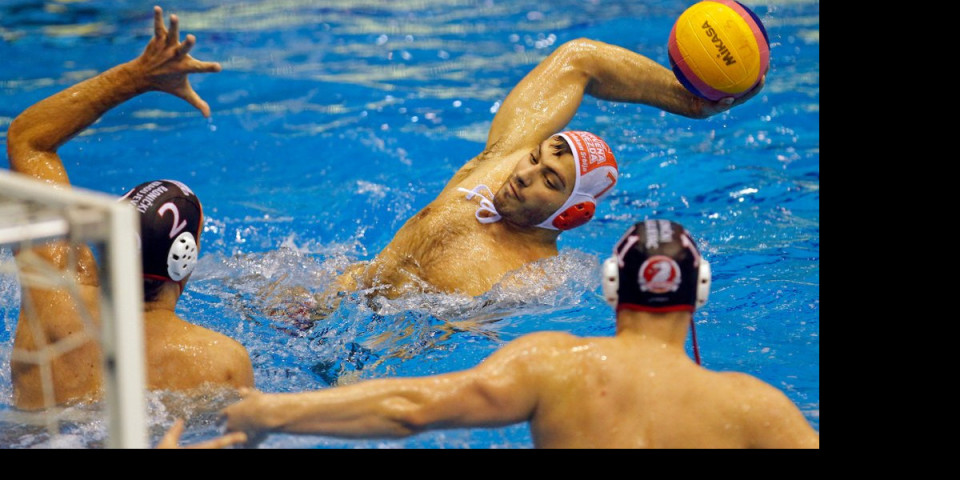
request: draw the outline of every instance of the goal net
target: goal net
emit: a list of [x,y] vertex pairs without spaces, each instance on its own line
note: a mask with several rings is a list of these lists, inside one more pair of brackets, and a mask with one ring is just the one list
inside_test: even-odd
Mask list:
[[[0,273],[17,275],[23,296],[28,289],[61,292],[75,300],[77,314],[83,321],[83,331],[52,339],[46,337],[38,319],[37,309],[27,295],[22,303],[18,322],[28,322],[34,344],[32,349],[12,348],[10,363],[27,364],[38,373],[44,408],[36,412],[17,411],[17,417],[44,424],[52,437],[58,434],[60,406],[56,405],[53,360],[88,342],[91,336],[99,341],[102,354],[103,408],[107,425],[106,448],[147,448],[144,342],[143,338],[141,265],[136,241],[140,222],[132,207],[108,195],[77,188],[56,187],[16,173],[0,170],[0,249],[11,249],[16,255],[0,255]],[[33,249],[52,241],[65,242],[72,247],[84,245],[91,247],[96,260],[100,284],[99,315],[86,309],[78,293],[74,259],[67,259],[65,271],[53,265],[41,255],[32,254]],[[65,248],[65,252],[76,252],[79,248]]]

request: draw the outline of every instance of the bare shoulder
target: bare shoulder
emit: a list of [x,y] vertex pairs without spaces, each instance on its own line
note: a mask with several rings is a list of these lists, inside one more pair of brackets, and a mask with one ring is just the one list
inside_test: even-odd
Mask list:
[[741,417],[751,434],[751,439],[755,447],[772,448],[819,448],[819,435],[810,425],[798,407],[779,389],[751,375],[737,372],[724,372],[719,374],[726,380],[731,394],[728,398],[734,403]]
[[566,332],[556,331],[543,331],[525,335],[514,340],[510,345],[521,347],[531,347],[564,348],[574,344],[584,343],[585,339]]
[[[503,144],[497,142],[489,146],[485,147],[483,151],[464,164],[454,175],[444,188],[442,192],[447,192],[468,178],[476,172],[482,172],[491,167],[499,165],[502,160],[508,159],[521,148],[505,148]],[[533,148],[534,144],[525,148]]]
[[194,325],[197,336],[202,338],[204,343],[210,346],[210,351],[218,355],[226,355],[232,357],[241,357],[248,360],[248,353],[245,347],[238,341],[228,336],[210,329]]
[[239,386],[253,386],[253,374],[252,363],[247,349],[238,341],[224,334],[196,325],[191,324],[191,342],[202,349],[207,364],[225,375],[227,382]]
[[782,391],[758,378],[748,374],[740,372],[718,372],[717,374],[726,380],[730,388],[741,393],[743,395],[762,402],[776,402],[786,398]]
[[528,334],[511,341],[489,358],[494,359],[509,359],[513,361],[539,361],[544,357],[555,357],[560,352],[568,350],[577,345],[584,343],[584,339],[565,332],[546,331]]

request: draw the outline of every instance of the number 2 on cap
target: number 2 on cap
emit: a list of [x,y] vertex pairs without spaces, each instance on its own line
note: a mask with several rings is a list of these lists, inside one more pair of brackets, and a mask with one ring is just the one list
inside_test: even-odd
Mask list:
[[179,211],[176,205],[172,202],[168,202],[161,206],[158,211],[159,216],[163,217],[167,211],[171,211],[173,214],[173,224],[169,236],[171,239],[187,227],[187,220],[180,221],[179,216]]

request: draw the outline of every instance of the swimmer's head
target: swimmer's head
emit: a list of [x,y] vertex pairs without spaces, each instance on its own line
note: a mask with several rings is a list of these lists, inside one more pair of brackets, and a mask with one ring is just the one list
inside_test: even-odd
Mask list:
[[608,193],[616,183],[618,174],[617,164],[611,149],[602,139],[590,133],[581,131],[568,131],[554,135],[540,144],[519,160],[507,181],[496,194],[493,200],[494,206],[503,219],[521,226],[534,226],[554,230],[568,230],[584,224],[593,218],[597,201]]
[[177,282],[182,290],[198,261],[199,241],[203,223],[202,207],[197,197],[191,189],[182,183],[169,180],[158,180],[141,184],[129,191],[120,200],[129,202],[140,214],[140,233],[138,238],[142,259],[145,301],[152,301],[165,282]]
[[692,312],[706,303],[709,293],[711,277],[709,262],[702,258],[692,237],[680,224],[665,220],[646,220],[631,227],[615,246],[613,255],[603,263],[602,284],[604,297],[618,312],[624,309],[657,313],[681,311]]

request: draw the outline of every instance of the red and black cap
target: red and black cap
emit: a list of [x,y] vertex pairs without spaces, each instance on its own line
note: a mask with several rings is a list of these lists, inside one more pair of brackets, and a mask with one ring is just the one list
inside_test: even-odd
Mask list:
[[648,220],[634,225],[615,246],[614,254],[619,264],[619,285],[617,291],[617,310],[624,309],[653,312],[687,311],[693,312],[698,305],[698,289],[701,272],[701,256],[693,240],[682,225],[668,220]]

